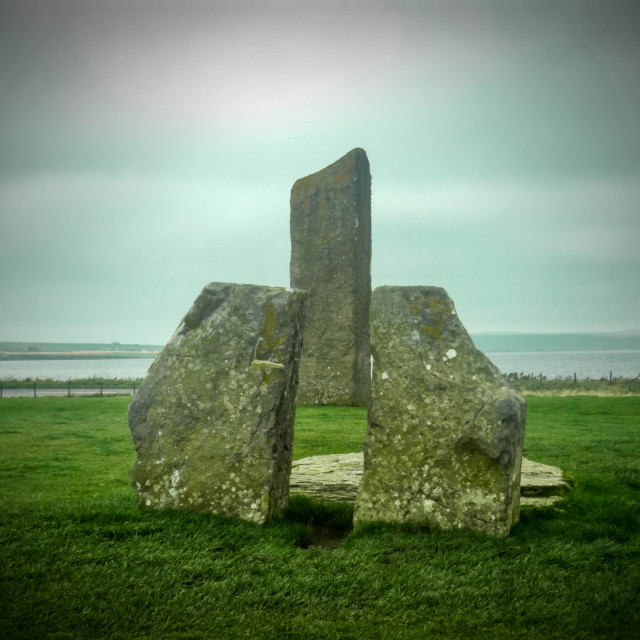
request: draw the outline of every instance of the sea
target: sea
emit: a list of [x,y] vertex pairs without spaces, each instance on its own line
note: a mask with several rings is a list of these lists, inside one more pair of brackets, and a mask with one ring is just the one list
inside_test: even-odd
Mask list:
[[[537,376],[541,374],[550,379],[561,378],[596,379],[613,377],[632,378],[640,375],[640,349],[621,350],[510,352],[485,352],[489,358],[503,374],[514,373]],[[88,378],[107,379],[135,379],[144,377],[154,359],[109,359],[44,360],[0,361],[0,379],[20,379],[24,380],[49,379],[65,381],[71,379]]]
[[144,377],[153,362],[153,358],[138,358],[134,359],[120,358],[105,358],[103,359],[67,359],[27,360],[0,360],[0,380],[12,379],[25,380],[48,379],[64,381],[71,379],[77,379],[94,378],[106,380],[111,379],[136,379]]
[[514,373],[537,376],[541,374],[549,379],[559,379],[576,377],[580,379],[596,379],[613,377],[626,378],[633,378],[640,375],[640,350],[599,350],[597,351],[559,351],[537,352],[487,352],[486,354],[503,374]]

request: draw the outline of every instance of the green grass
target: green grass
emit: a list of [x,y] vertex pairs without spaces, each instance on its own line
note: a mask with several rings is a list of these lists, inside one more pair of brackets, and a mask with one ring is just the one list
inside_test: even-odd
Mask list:
[[[526,510],[508,538],[499,540],[467,531],[431,532],[419,527],[371,527],[349,534],[350,505],[325,505],[301,498],[293,499],[286,517],[262,528],[217,517],[164,512],[139,512],[126,475],[135,458],[126,421],[127,398],[80,398],[2,399],[0,403],[0,638],[367,638],[410,639],[437,638],[637,638],[640,625],[640,489],[638,478],[640,455],[640,397],[530,397],[524,454],[537,461],[559,465],[576,478],[579,485],[561,509]],[[359,450],[364,433],[364,410],[330,407],[298,407],[294,456]],[[332,552],[315,546],[312,525],[348,535],[342,547]]]
[[366,434],[366,409],[355,407],[312,406],[298,406],[296,412],[293,458],[298,459],[314,455],[322,455],[334,453],[348,453],[361,451]]

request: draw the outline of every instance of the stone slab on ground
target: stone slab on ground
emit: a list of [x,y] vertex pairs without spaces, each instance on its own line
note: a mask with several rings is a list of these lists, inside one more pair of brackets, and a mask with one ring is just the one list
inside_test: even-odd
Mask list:
[[369,313],[371,293],[371,179],[368,160],[364,150],[357,147],[328,167],[296,181],[291,190],[290,230],[291,240],[290,285],[308,293],[298,391],[298,403],[305,404],[368,405],[370,377]]
[[305,293],[289,289],[212,282],[203,289],[171,339],[154,362],[129,408],[129,424],[137,454],[130,476],[142,509],[170,509],[220,514],[261,524],[284,510],[288,499],[297,378]]
[[[307,457],[293,461],[290,482],[290,494],[295,495],[304,495],[322,501],[354,502],[363,470],[363,453],[350,453]],[[572,487],[571,483],[560,468],[539,463],[523,458],[521,470],[520,493],[520,506],[546,506],[562,499]]]

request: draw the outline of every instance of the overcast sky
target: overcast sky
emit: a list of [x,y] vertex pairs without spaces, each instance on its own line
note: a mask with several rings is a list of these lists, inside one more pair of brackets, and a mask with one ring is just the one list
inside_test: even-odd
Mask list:
[[640,328],[640,3],[594,2],[321,2],[248,2],[57,1],[0,3],[0,340],[165,343],[205,283],[219,281],[289,286],[289,195],[295,180],[325,167],[355,147],[366,149],[372,170],[373,284],[438,285],[448,290],[468,331],[614,331]]

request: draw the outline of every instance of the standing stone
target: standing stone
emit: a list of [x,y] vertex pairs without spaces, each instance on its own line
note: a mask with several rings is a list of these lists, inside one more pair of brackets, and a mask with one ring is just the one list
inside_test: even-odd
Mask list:
[[369,410],[363,474],[356,500],[354,519],[356,526],[375,521],[398,522],[425,522],[436,528],[447,529],[465,527],[504,537],[519,517],[520,476],[526,409],[526,403],[522,396],[506,387],[499,371],[475,346],[457,316],[452,302],[443,289],[434,287],[379,287],[373,292],[371,313],[373,365],[372,395]]
[[131,482],[138,494],[141,508],[170,509],[214,513],[260,523],[283,511],[288,500],[294,418],[304,294],[298,291],[249,285],[211,283],[204,288],[170,340],[154,362],[129,408],[129,424],[138,457],[130,473]]
[[370,389],[369,311],[371,294],[371,180],[368,160],[364,150],[356,148],[335,163],[316,173],[296,181],[292,188],[290,226],[292,248],[290,268],[291,286],[309,292],[305,317],[304,344],[300,366],[300,382],[298,390],[298,402],[306,404],[367,405]]

